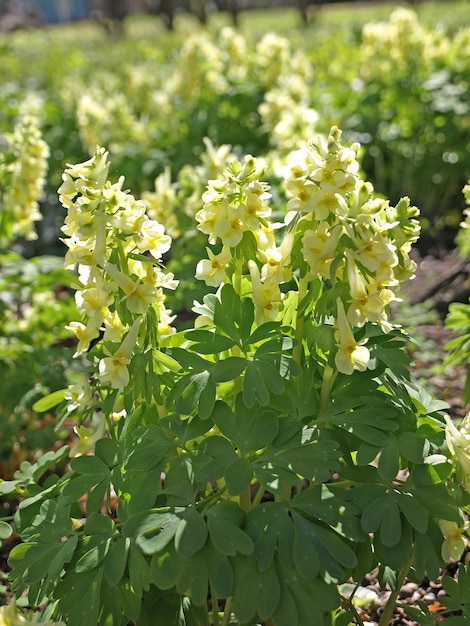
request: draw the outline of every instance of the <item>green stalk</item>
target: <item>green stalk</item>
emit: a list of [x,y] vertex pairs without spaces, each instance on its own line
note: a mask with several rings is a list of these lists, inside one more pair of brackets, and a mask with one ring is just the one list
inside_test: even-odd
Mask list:
[[336,371],[332,369],[330,365],[326,364],[324,370],[324,371],[320,395],[319,418],[326,412],[330,401],[330,396],[333,383],[336,377],[337,373]]
[[220,626],[220,622],[218,608],[218,599],[216,594],[211,584],[210,590],[211,594],[212,606],[212,612],[213,626]]
[[296,319],[295,336],[296,345],[294,346],[293,353],[293,358],[297,363],[301,364],[302,350],[303,346],[302,343],[305,317],[303,311],[300,311],[300,304],[307,294],[307,289],[308,283],[306,277],[299,279],[298,294],[297,315]]
[[384,610],[380,618],[378,626],[388,626],[390,622],[401,588],[413,562],[414,558],[414,551],[413,549],[411,556],[400,571],[397,579],[396,588],[389,597],[385,605]]
[[228,626],[230,622],[231,617],[232,601],[233,600],[232,596],[229,596],[226,600],[225,605],[224,612],[221,624],[221,626]]
[[243,511],[248,512],[250,511],[252,505],[251,498],[251,485],[241,493],[239,497],[239,501],[240,507]]

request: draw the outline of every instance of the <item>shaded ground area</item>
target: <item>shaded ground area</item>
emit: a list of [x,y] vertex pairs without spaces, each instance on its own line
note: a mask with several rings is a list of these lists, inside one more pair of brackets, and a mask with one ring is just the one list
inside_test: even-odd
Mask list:
[[442,253],[438,255],[428,254],[415,250],[412,255],[417,264],[416,278],[404,284],[402,294],[404,302],[396,313],[401,323],[411,325],[410,333],[417,345],[411,350],[414,361],[414,371],[417,378],[425,380],[431,394],[450,404],[449,412],[453,417],[462,418],[468,410],[462,405],[462,394],[466,367],[448,368],[443,371],[439,371],[445,351],[445,345],[457,335],[445,328],[444,323],[449,304],[453,302],[468,302],[470,295],[470,260],[462,258],[453,251]]

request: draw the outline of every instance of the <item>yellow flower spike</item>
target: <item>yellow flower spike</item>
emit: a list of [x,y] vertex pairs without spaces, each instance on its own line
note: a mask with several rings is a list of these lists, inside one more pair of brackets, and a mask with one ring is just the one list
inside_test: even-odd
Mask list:
[[444,561],[448,563],[452,560],[458,561],[460,558],[466,546],[466,534],[468,527],[468,523],[462,520],[462,524],[460,527],[455,521],[443,520],[439,520],[439,526],[444,537],[444,541],[441,548],[441,555]]
[[335,363],[338,370],[342,373],[350,375],[354,370],[365,371],[370,359],[370,352],[366,347],[356,342],[345,312],[343,303],[340,298],[337,298],[337,325],[339,336],[339,340],[337,344],[338,350],[335,356]]
[[128,369],[136,343],[142,320],[141,316],[136,319],[119,348],[112,354],[104,348],[108,356],[101,359],[99,363],[99,379],[102,384],[110,384],[113,389],[120,389],[126,387],[130,378]]

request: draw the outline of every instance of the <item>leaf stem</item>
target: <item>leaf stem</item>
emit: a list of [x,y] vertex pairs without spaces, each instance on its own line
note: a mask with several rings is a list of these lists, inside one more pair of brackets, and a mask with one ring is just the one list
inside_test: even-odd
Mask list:
[[385,605],[384,610],[380,618],[378,626],[388,626],[390,622],[401,588],[413,562],[414,558],[414,550],[413,550],[408,560],[400,571],[397,579],[396,588],[389,597]]

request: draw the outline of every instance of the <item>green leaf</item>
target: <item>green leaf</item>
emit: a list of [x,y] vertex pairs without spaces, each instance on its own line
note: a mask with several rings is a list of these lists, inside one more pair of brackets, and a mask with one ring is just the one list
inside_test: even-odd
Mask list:
[[110,472],[108,467],[101,458],[94,455],[82,455],[71,460],[70,466],[73,471],[79,474],[93,475],[102,478],[109,476]]
[[207,378],[205,386],[199,395],[198,410],[199,417],[203,420],[207,419],[211,416],[216,400],[216,385],[212,375]]
[[257,327],[249,337],[247,341],[247,345],[254,344],[267,339],[273,336],[277,332],[281,325],[281,322],[273,321],[269,322],[266,322]]
[[294,514],[293,516],[295,531],[294,535],[293,552],[294,563],[297,570],[306,580],[311,580],[317,576],[320,570],[320,563],[317,551],[314,544],[311,540],[311,536],[310,529],[302,517]]
[[399,462],[400,460],[397,442],[395,437],[390,437],[387,445],[382,448],[378,463],[378,473],[384,480],[391,481],[395,479],[399,470]]
[[270,395],[261,372],[256,362],[250,362],[246,368],[243,383],[243,396],[245,404],[248,408],[253,408],[257,400],[261,406],[267,406],[270,401]]
[[428,513],[417,499],[411,494],[400,493],[398,497],[397,502],[399,507],[409,524],[419,532],[424,533],[426,532],[428,523]]
[[217,382],[226,382],[234,379],[241,375],[247,365],[248,361],[243,358],[234,356],[230,356],[225,359],[217,361],[212,371],[213,379]]
[[31,525],[23,530],[22,537],[24,541],[31,541],[38,538],[42,543],[54,543],[63,537],[67,537],[73,533],[73,529],[69,513],[69,508],[64,506],[59,506],[55,500],[48,499],[41,503],[38,514],[33,519]]
[[250,537],[241,527],[244,517],[244,513],[235,502],[219,502],[207,510],[207,525],[211,541],[215,548],[222,554],[229,556],[234,556],[238,553],[246,555],[252,554],[254,547],[253,541]]
[[68,388],[64,388],[53,392],[43,397],[34,403],[32,407],[33,411],[40,412],[45,412],[56,406],[64,400],[65,394]]
[[167,456],[173,452],[175,447],[175,441],[158,425],[150,425],[136,430],[133,434],[133,438],[129,446],[129,455],[124,461],[125,469],[127,473],[131,473],[140,471],[145,472],[161,467],[166,460]]
[[102,569],[99,569],[93,573],[88,572],[84,573],[71,573],[66,577],[60,581],[55,591],[55,595],[58,599],[58,606],[61,613],[68,616],[68,622],[69,626],[89,626],[98,622],[98,618],[100,606],[100,593],[103,573]]
[[229,493],[234,496],[239,495],[249,488],[253,475],[253,467],[247,461],[237,458],[226,467],[224,475],[225,482]]
[[364,532],[368,533],[377,531],[380,527],[380,538],[384,545],[388,547],[395,546],[399,541],[401,534],[401,524],[400,513],[393,493],[388,493],[379,498],[373,500],[364,509],[361,519],[361,526]]
[[246,455],[248,452],[255,451],[267,445],[276,437],[279,427],[279,421],[278,417],[274,411],[267,410],[263,411],[251,410],[245,405],[240,394],[237,397],[235,407],[235,414],[227,404],[222,401],[217,401],[214,409],[213,416],[214,422],[223,434],[227,436],[239,449],[242,455]]
[[278,605],[282,590],[278,575],[274,566],[262,572],[258,570],[252,561],[242,558],[236,558],[232,560],[235,572],[235,591],[233,603],[233,609],[239,623],[244,624],[251,624],[256,615],[261,619],[265,620],[272,616]]
[[389,437],[388,431],[393,431],[398,429],[399,425],[396,419],[397,409],[385,406],[380,408],[374,407],[361,407],[344,413],[340,412],[341,408],[341,404],[332,403],[331,407],[324,415],[322,419],[358,437],[364,441],[374,446],[383,447],[387,445]]
[[207,527],[201,514],[197,512],[195,508],[188,508],[180,513],[181,520],[175,532],[174,542],[177,553],[184,559],[189,559],[204,546],[208,534]]
[[427,454],[427,449],[425,450],[426,441],[416,433],[404,431],[397,434],[398,445],[401,453],[410,461],[414,463],[422,463],[424,458]]
[[330,440],[323,441],[311,441],[295,447],[290,447],[278,450],[269,448],[259,457],[258,461],[268,461],[275,466],[280,466],[292,473],[309,480],[321,481],[325,481],[329,479],[331,472],[339,466],[339,458],[340,454],[337,448],[337,442]]
[[189,415],[194,411],[207,384],[211,373],[207,370],[203,370],[203,371],[188,375],[181,380],[178,384],[178,387],[182,387],[182,389],[178,389],[178,393],[176,401],[176,410],[183,415]]
[[168,590],[174,587],[184,565],[185,561],[176,551],[173,543],[170,543],[163,551],[153,555],[150,564],[150,581],[162,590]]
[[268,390],[275,395],[281,395],[284,393],[285,385],[284,381],[279,372],[277,368],[270,362],[265,360],[261,360],[256,362],[259,370],[263,378],[265,384]]
[[232,594],[234,586],[234,574],[232,565],[229,558],[218,550],[209,542],[204,549],[204,553],[208,569],[208,573],[211,589],[215,591],[216,595],[221,598],[225,598]]
[[111,587],[117,586],[120,582],[124,575],[127,563],[130,544],[130,539],[120,536],[111,546],[103,562],[103,567],[106,580]]
[[135,543],[131,542],[130,544],[128,558],[128,568],[130,584],[136,595],[141,597],[144,591],[148,591],[150,584],[150,572],[149,563],[139,548]]
[[191,350],[199,354],[218,354],[230,349],[235,345],[235,341],[229,337],[206,330],[190,330],[184,336],[193,343],[190,347]]
[[250,510],[246,516],[245,531],[251,538],[255,545],[254,556],[260,571],[266,571],[271,567],[275,554],[279,552],[279,558],[284,567],[293,567],[293,552],[294,530],[292,519],[284,505],[276,502],[266,502]]
[[103,481],[102,476],[93,474],[84,474],[76,477],[66,484],[62,492],[60,499],[60,503],[63,505],[74,503],[91,490]]
[[11,525],[6,522],[0,520],[0,539],[2,540],[7,539],[11,536],[13,531]]
[[130,517],[124,525],[122,530],[123,536],[135,539],[136,543],[145,554],[154,554],[164,549],[173,538],[181,521],[181,517],[175,511],[165,509],[161,511],[155,510],[150,510],[139,513]]
[[205,550],[201,550],[185,563],[181,571],[176,584],[177,589],[180,594],[189,595],[196,606],[201,606],[205,603],[207,599],[209,580],[208,564],[206,558]]
[[182,367],[178,361],[168,354],[159,350],[152,350],[152,354],[154,369],[158,372],[161,366],[165,370],[167,370],[176,373],[180,371]]
[[200,467],[198,473],[198,480],[205,482],[212,482],[222,478],[228,465],[234,460],[238,458],[232,443],[224,437],[218,436],[209,436],[204,439],[199,446],[199,454]]
[[78,560],[75,566],[75,571],[78,573],[88,572],[98,567],[108,553],[112,538],[110,537],[93,536],[84,538],[83,547],[84,553]]

